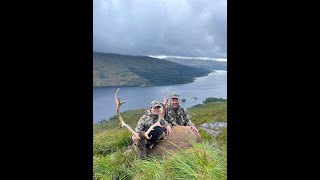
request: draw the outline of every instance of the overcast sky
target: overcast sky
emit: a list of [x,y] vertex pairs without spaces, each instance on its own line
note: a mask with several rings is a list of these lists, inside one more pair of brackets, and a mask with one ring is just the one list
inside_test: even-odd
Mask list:
[[93,0],[93,47],[94,51],[136,55],[156,55],[200,57],[223,58],[227,58],[227,0]]

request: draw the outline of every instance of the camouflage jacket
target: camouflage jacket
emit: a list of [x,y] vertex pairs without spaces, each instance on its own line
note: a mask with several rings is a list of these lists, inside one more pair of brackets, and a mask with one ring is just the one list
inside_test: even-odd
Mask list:
[[194,125],[191,120],[189,115],[187,114],[187,110],[184,108],[180,106],[176,109],[173,108],[168,105],[167,104],[166,111],[164,118],[167,122],[171,124],[171,126],[181,125],[182,126],[189,126]]
[[[155,115],[150,112],[150,110],[146,110],[144,115],[140,118],[135,129],[135,131],[147,131],[151,125],[152,125],[157,122],[158,118],[158,115]],[[165,127],[170,123],[168,123],[163,119],[160,121],[161,125],[164,125]],[[165,130],[165,128],[162,129]]]

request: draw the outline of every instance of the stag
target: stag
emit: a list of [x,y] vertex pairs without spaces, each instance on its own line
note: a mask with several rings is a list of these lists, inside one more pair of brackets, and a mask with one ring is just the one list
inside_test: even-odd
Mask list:
[[121,102],[118,95],[119,87],[115,94],[116,108],[120,127],[126,127],[132,134],[132,135],[136,137],[135,140],[136,150],[139,158],[145,158],[146,154],[151,155],[161,155],[165,152],[169,150],[175,150],[181,148],[183,149],[192,146],[192,142],[199,142],[201,139],[199,132],[193,132],[190,126],[173,126],[171,135],[167,136],[162,140],[160,141],[150,150],[146,148],[146,145],[151,136],[149,137],[148,135],[156,126],[163,127],[160,123],[160,121],[165,113],[165,109],[167,101],[165,97],[163,105],[162,110],[159,116],[158,121],[149,128],[146,132],[140,131],[135,132],[132,128],[125,123],[122,118],[120,112],[120,106],[125,103],[125,101]]

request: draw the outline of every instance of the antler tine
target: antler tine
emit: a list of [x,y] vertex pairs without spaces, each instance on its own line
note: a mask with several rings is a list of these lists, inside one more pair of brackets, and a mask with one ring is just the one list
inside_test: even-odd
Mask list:
[[118,88],[115,94],[115,99],[117,107],[118,106],[120,106],[126,102],[127,101],[120,102],[120,99],[118,95],[118,92],[120,88]]
[[126,102],[124,101],[125,102],[120,102],[120,99],[118,95],[118,92],[120,88],[118,88],[115,94],[116,109],[118,117],[120,121],[119,125],[121,126],[119,127],[123,127],[125,124],[120,114],[120,106]]
[[116,109],[118,117],[118,118],[120,122],[119,124],[121,128],[124,127],[125,127],[138,139],[140,139],[139,135],[129,126],[124,122],[121,116],[120,110],[120,106],[125,103],[125,101],[121,102],[120,103],[120,99],[118,95],[118,92],[120,88],[118,88],[115,94]]

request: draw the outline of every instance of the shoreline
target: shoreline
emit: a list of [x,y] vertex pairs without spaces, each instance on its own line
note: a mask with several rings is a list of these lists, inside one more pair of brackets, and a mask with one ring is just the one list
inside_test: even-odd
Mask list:
[[145,88],[160,86],[175,85],[187,84],[192,83],[197,79],[203,77],[209,76],[211,73],[218,72],[216,73],[223,72],[227,72],[227,70],[212,70],[211,72],[204,76],[200,76],[196,77],[191,81],[186,83],[182,83],[168,84],[151,85],[144,85],[128,86],[124,86],[120,85],[116,86],[117,85],[113,86],[93,86],[93,89],[106,88],[115,88],[122,87],[120,88],[133,87],[147,87]]
[[[101,124],[101,123],[110,121],[111,119],[112,118],[118,115],[116,115],[115,113],[115,115],[107,119],[103,119],[97,122],[93,122],[93,125],[96,125]],[[142,110],[147,110],[147,108],[139,108],[130,110],[128,110],[120,113],[124,113],[130,111],[135,111],[140,110],[144,109]],[[194,107],[201,105],[205,104],[203,103],[205,102],[201,102],[201,103],[194,105],[185,109],[189,110],[187,109]],[[212,98],[217,98],[215,97],[208,97],[205,99]],[[222,100],[227,101],[227,98],[225,99],[222,98]]]

